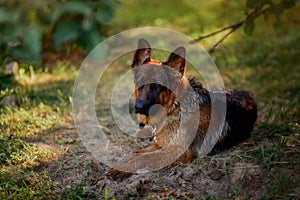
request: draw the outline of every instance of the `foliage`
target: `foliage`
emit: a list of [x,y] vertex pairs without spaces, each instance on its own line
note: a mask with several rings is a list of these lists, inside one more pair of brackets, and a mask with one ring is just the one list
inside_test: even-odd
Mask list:
[[255,27],[254,21],[258,16],[263,15],[266,21],[268,19],[270,15],[274,15],[276,17],[276,21],[273,25],[274,29],[277,30],[280,28],[280,16],[285,10],[290,8],[296,5],[297,0],[247,0],[245,6],[245,13],[247,17],[245,19],[244,31],[247,35],[251,36]]
[[62,46],[67,43],[73,42],[79,45],[84,51],[89,51],[102,40],[105,32],[103,27],[113,19],[114,10],[118,4],[117,0],[109,1],[92,0],[82,1],[70,0],[62,1],[58,0],[40,1],[34,1],[24,0],[26,1],[10,0],[6,1],[0,0],[0,61],[4,62],[7,57],[24,60],[38,61],[42,52],[45,47],[53,44],[55,50],[60,51]]
[[209,51],[211,54],[216,49],[218,45],[222,43],[227,37],[241,27],[243,27],[244,33],[249,36],[251,36],[255,28],[255,20],[262,15],[263,15],[266,21],[270,15],[274,15],[276,19],[275,23],[273,24],[273,28],[278,31],[281,29],[282,25],[281,26],[280,16],[286,9],[290,9],[297,4],[298,0],[247,0],[245,5],[245,9],[244,13],[246,15],[244,19],[236,23],[230,25],[221,29],[206,35],[198,37],[195,41],[199,41],[206,38],[228,31],[224,36],[215,43]]

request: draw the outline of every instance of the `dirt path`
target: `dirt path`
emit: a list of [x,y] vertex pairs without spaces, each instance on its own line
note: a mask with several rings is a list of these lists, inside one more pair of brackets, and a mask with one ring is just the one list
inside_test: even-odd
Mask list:
[[59,156],[58,160],[45,164],[40,171],[46,171],[48,176],[54,181],[70,190],[74,190],[79,185],[83,185],[84,191],[93,193],[96,196],[87,196],[87,198],[108,198],[114,197],[121,199],[132,197],[137,198],[152,198],[156,199],[172,197],[181,198],[226,197],[225,198],[243,197],[256,199],[265,195],[268,188],[267,182],[275,173],[274,169],[266,169],[246,159],[239,159],[239,153],[253,147],[257,142],[252,139],[241,147],[236,147],[230,150],[215,156],[198,159],[189,164],[180,164],[170,166],[158,171],[144,174],[136,174],[122,180],[111,180],[105,174],[106,166],[98,162],[86,149],[81,142],[74,126],[70,120],[61,128],[51,132],[45,140],[51,148],[61,149],[63,153]]

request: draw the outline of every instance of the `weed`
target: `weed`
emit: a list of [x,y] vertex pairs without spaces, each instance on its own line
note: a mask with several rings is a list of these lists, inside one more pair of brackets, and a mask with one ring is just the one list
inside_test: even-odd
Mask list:
[[96,197],[95,193],[86,191],[84,190],[84,186],[81,182],[80,184],[77,184],[74,188],[70,189],[65,189],[62,194],[62,196],[66,199],[74,200],[78,200],[89,199],[96,198]]
[[296,180],[290,175],[286,169],[282,168],[278,170],[279,171],[275,174],[273,182],[271,183],[265,183],[267,190],[266,194],[261,198],[264,199],[268,199],[272,198],[272,199],[276,198],[281,199],[293,199],[293,197],[296,197],[294,192],[295,187],[294,187],[297,180]]
[[2,168],[0,172],[0,197],[4,199],[31,199],[35,198],[42,199],[55,199],[55,190],[57,189],[57,185],[51,181],[51,180],[45,173],[39,174],[32,172],[26,172],[14,167],[8,169]]
[[18,138],[12,137],[7,137],[5,138],[1,138],[0,141],[0,154],[1,156],[0,161],[0,165],[10,165],[8,166],[15,165],[20,166],[20,167],[25,169],[27,168],[31,168],[35,166],[39,166],[42,162],[48,160],[49,157],[54,158],[56,153],[55,152],[51,152],[38,146],[29,144],[25,142]]
[[275,183],[272,187],[272,192],[273,190],[274,194],[282,196],[287,195],[288,191],[290,190],[293,185],[293,183],[292,179],[289,175],[284,172],[283,173],[279,173],[276,177]]
[[201,198],[203,199],[201,200],[221,200],[221,198],[217,197],[214,195],[209,195]]

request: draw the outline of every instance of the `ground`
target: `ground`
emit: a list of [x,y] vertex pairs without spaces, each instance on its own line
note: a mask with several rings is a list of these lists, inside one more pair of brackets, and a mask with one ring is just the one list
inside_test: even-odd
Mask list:
[[[134,175],[122,180],[111,180],[105,174],[106,166],[96,160],[81,142],[74,125],[71,107],[73,85],[82,57],[76,54],[75,59],[63,56],[50,58],[42,68],[30,71],[26,65],[22,66],[28,73],[16,76],[13,81],[9,78],[9,89],[1,89],[0,101],[9,95],[17,105],[2,107],[0,111],[0,197],[4,199],[159,199],[285,199],[297,199],[300,195],[300,127],[299,123],[300,83],[300,49],[298,45],[300,41],[299,19],[295,17],[299,11],[299,6],[282,17],[283,27],[277,33],[268,22],[258,21],[253,37],[248,37],[240,31],[224,42],[212,56],[221,73],[227,88],[248,89],[253,92],[258,103],[258,118],[250,139],[240,145],[216,155],[199,158],[189,164],[175,164],[155,172]],[[195,22],[199,19],[205,18],[206,32],[212,31],[214,28],[223,26],[224,21],[218,21],[218,15],[213,15],[216,8],[205,4],[208,14],[202,13],[195,15],[187,14],[185,18],[178,17],[172,20],[177,15],[185,14],[189,9],[183,6],[178,12],[165,18],[151,19],[141,22],[137,12],[135,16],[128,10],[120,11],[110,31],[110,35],[125,27],[133,27],[137,24],[170,26],[193,37],[201,33],[201,27]],[[122,139],[122,133],[114,122],[110,112],[110,102],[105,94],[113,85],[109,83],[127,69],[131,54],[113,63],[114,69],[110,76],[106,76],[104,91],[99,91],[97,109],[99,123],[111,134]],[[230,11],[235,10],[235,5],[229,5],[221,12]],[[214,40],[204,41],[203,46],[208,49]],[[187,21],[192,21],[196,24],[190,27]],[[214,27],[208,24],[217,20]],[[124,2],[125,8],[132,2],[128,0],[128,5]],[[138,5],[134,5],[131,9],[138,9]],[[228,17],[230,22],[235,17]],[[145,15],[151,14],[145,11]]]

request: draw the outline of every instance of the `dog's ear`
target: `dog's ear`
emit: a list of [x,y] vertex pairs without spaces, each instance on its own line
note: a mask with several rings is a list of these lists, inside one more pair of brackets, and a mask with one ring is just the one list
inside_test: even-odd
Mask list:
[[186,58],[185,60],[186,54],[186,49],[183,47],[179,47],[173,51],[170,55],[168,59],[165,63],[166,64],[172,68],[178,71],[183,75],[185,74],[186,68]]
[[139,38],[137,49],[134,55],[133,60],[131,67],[132,68],[136,67],[137,66],[141,65],[151,60],[151,47],[149,43],[145,39],[141,38],[140,40]]

